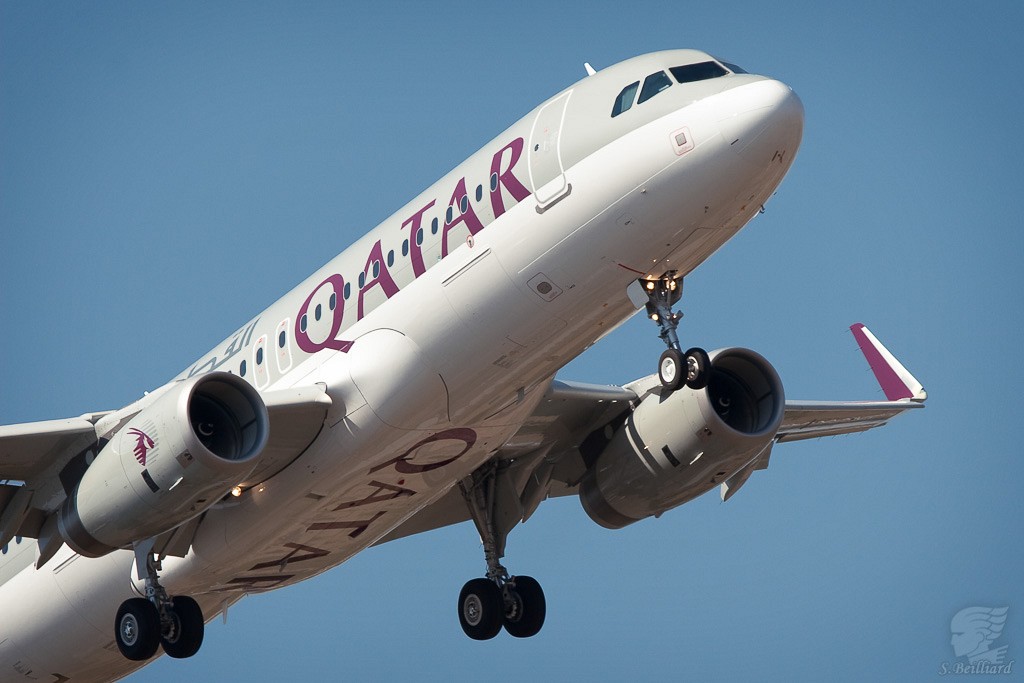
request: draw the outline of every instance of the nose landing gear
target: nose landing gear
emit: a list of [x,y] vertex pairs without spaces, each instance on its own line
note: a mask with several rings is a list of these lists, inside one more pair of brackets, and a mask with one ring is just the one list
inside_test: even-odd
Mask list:
[[669,348],[659,357],[658,372],[661,383],[669,392],[674,391],[684,384],[695,391],[707,386],[710,373],[710,362],[707,352],[697,346],[682,353],[676,329],[684,314],[672,310],[673,305],[681,299],[684,279],[673,271],[669,271],[660,278],[651,280],[642,279],[641,283],[648,298],[646,308],[648,315],[659,327],[659,336]]

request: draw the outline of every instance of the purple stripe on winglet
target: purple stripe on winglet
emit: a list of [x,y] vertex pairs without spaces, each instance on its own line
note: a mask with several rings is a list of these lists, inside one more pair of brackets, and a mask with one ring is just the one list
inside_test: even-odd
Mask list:
[[892,366],[888,363],[879,350],[865,333],[865,326],[861,323],[855,323],[850,329],[888,400],[892,401],[910,398],[914,395],[910,388],[901,380]]

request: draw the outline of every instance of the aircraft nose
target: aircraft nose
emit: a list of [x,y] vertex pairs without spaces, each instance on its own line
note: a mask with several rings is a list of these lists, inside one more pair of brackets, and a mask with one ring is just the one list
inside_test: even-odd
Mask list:
[[778,154],[786,154],[791,159],[800,143],[802,136],[804,113],[802,102],[790,87],[779,81],[767,79],[738,87],[720,94],[725,96],[719,122],[720,129],[727,145],[747,160],[762,163],[769,161]]

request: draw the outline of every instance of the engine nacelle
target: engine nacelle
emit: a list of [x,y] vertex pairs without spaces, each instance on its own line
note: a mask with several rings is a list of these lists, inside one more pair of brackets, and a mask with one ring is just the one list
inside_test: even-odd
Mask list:
[[59,511],[57,528],[65,541],[74,551],[89,557],[99,557],[116,549],[173,529],[211,507],[252,471],[269,435],[267,409],[256,390],[239,377],[217,371],[186,380],[166,391],[123,426],[98,454]]
[[609,439],[596,432],[582,448],[585,457],[598,453],[580,484],[579,493],[584,510],[597,523],[607,528],[619,528],[675,507],[712,489],[759,455],[773,439],[783,420],[785,401],[781,380],[772,366],[756,352],[741,348],[728,348],[711,353],[711,375],[707,389],[695,390],[684,387],[666,396],[660,387],[641,401]]

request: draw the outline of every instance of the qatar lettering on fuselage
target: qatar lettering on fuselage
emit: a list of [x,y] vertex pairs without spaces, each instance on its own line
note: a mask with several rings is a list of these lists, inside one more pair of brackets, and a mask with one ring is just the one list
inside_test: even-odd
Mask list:
[[[370,248],[361,271],[356,278],[356,318],[345,323],[345,303],[352,294],[352,282],[343,273],[331,272],[311,289],[300,307],[291,318],[293,338],[298,349],[310,355],[327,348],[346,353],[353,343],[341,337],[345,329],[368,314],[374,307],[367,304],[367,295],[377,288],[386,300],[398,293],[402,287],[392,273],[399,268],[411,270],[412,281],[423,275],[429,266],[424,254],[425,235],[428,227],[433,235],[440,231],[440,252],[433,264],[447,256],[453,249],[451,233],[457,229],[468,231],[468,240],[516,204],[530,196],[531,192],[516,175],[516,168],[523,158],[524,138],[516,137],[492,154],[486,190],[492,215],[482,217],[475,206],[483,201],[483,184],[477,185],[475,201],[470,197],[465,174],[456,181],[446,204],[439,204],[439,198],[431,199],[400,222],[394,239],[400,246],[401,258],[408,260],[406,264],[397,263],[396,249],[386,249],[385,238],[377,239]],[[241,354],[249,351],[254,333],[261,320],[257,318],[230,337],[223,351],[206,357],[192,366],[185,376],[190,377],[220,369]],[[330,325],[326,332],[321,328],[315,337],[311,334],[314,321],[318,323],[325,315]],[[259,352],[253,363],[260,365],[266,361]],[[245,377],[246,371],[243,359],[238,373]],[[279,330],[281,346],[285,344],[284,330]]]

